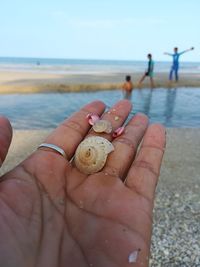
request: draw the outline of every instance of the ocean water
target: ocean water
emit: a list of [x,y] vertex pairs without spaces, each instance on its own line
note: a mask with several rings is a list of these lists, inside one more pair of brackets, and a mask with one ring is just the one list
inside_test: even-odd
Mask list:
[[[147,60],[145,61],[106,60],[94,60],[72,59],[59,59],[37,58],[20,58],[4,57],[0,57],[0,71],[22,71],[41,72],[45,72],[59,74],[83,74],[120,73],[145,72],[144,71],[147,67]],[[198,73],[200,72],[200,62],[181,62],[180,64],[181,72]],[[168,72],[171,65],[171,61],[167,62],[155,61],[155,72]]]
[[[61,122],[86,103],[98,99],[104,102],[108,108],[120,99],[122,99],[122,95],[121,91],[117,90],[115,91],[99,91],[90,93],[86,92],[76,93],[29,94],[0,95],[0,114],[8,117],[11,122],[14,129],[41,129],[54,128]],[[133,109],[131,113],[131,116],[139,112],[145,113],[149,118],[151,123],[156,122],[162,123],[167,127],[200,127],[200,88],[189,88],[169,89],[163,88],[154,90],[148,89],[138,90],[134,90],[132,96]]]
[[[54,128],[62,121],[82,106],[90,101],[98,99],[104,101],[108,107],[112,106],[115,102],[123,98],[120,90],[114,91],[103,91],[88,93],[89,92],[73,93],[61,93],[41,94],[25,95],[21,94],[9,95],[0,95],[0,114],[7,116],[15,129],[27,129]],[[148,89],[140,90],[134,90],[132,97],[133,108],[132,115],[138,112],[142,112],[149,116],[151,122],[158,122],[162,123],[168,127],[200,127],[200,88],[161,89],[152,90]],[[5,58],[0,57],[0,71],[12,71],[43,72],[59,74],[98,74],[121,73],[143,72],[146,69],[147,61],[128,61],[106,60],[92,60],[70,59],[24,58]],[[181,62],[181,72],[200,73],[200,63],[196,62]],[[155,62],[155,71],[164,72],[168,72],[171,65],[171,62]]]

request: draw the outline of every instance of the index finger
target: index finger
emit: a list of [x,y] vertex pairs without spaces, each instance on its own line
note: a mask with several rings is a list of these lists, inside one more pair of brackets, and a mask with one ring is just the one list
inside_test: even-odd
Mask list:
[[100,116],[104,111],[105,109],[105,105],[103,102],[99,101],[95,101],[86,105],[77,112],[67,119],[61,124],[46,138],[45,143],[48,143],[53,144],[61,148],[65,151],[68,160],[70,160],[74,153],[78,145],[86,135],[91,127],[88,123],[86,117],[88,113],[92,113],[96,114]]

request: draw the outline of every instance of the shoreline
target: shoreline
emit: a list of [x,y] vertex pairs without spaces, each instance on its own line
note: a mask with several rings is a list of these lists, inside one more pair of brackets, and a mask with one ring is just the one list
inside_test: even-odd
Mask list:
[[[128,73],[109,73],[87,74],[55,74],[38,72],[12,71],[0,71],[0,94],[10,94],[21,93],[26,94],[35,93],[47,93],[56,92],[60,93],[67,92],[89,92],[101,90],[112,90],[121,89],[121,87],[127,74]],[[169,83],[168,78],[168,73],[156,73],[154,78],[155,82],[155,88],[179,88],[183,87],[192,88],[200,88],[200,74],[196,73],[180,73],[180,80],[177,84],[176,82]],[[144,73],[132,73],[134,74],[129,73],[132,77],[134,88],[138,88],[138,82]],[[147,77],[143,83],[141,88],[150,88],[149,78]]]

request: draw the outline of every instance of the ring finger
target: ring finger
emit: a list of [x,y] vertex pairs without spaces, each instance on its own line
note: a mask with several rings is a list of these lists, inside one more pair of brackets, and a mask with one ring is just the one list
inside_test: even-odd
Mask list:
[[141,141],[148,126],[148,119],[145,115],[141,114],[138,114],[132,118],[125,128],[124,134],[118,137],[112,142],[115,148],[114,152],[110,154],[110,155],[103,170],[104,171],[110,175],[118,176],[119,177],[123,180],[129,168],[133,161],[139,145]]

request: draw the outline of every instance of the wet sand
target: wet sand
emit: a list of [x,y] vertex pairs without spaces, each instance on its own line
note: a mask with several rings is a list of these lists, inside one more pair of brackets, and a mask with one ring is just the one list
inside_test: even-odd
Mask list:
[[[28,72],[18,72],[0,71],[0,94],[23,93],[29,93],[52,92],[73,92],[88,91],[107,90],[111,90],[120,89],[125,77],[128,73],[110,73],[88,74],[59,74]],[[169,83],[168,78],[168,73],[156,73],[154,78],[155,82],[155,88],[184,87],[200,87],[200,74],[188,73],[180,73],[180,81],[177,83]],[[144,73],[129,73],[132,77],[133,83],[136,89],[138,87],[138,82],[143,74]],[[149,82],[149,78],[147,77],[142,85],[142,88],[147,88],[150,86]]]

